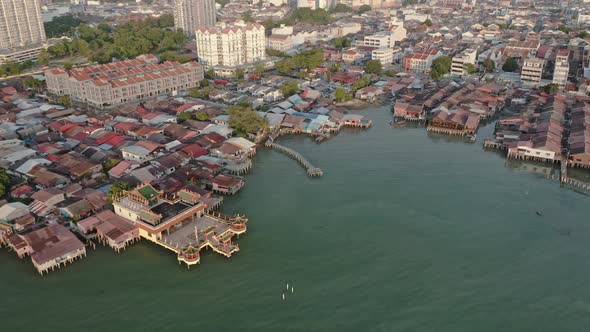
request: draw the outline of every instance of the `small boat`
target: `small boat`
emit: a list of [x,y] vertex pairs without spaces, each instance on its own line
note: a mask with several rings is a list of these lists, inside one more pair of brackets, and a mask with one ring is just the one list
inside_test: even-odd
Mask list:
[[294,293],[294,289],[295,288],[291,287],[291,292]]
[[536,213],[538,216],[542,216],[543,215],[541,211],[536,211]]
[[286,285],[288,291],[289,287],[289,284],[288,283]]
[[285,295],[283,292],[282,297],[282,299],[285,300]]
[[475,142],[477,138],[477,135],[475,134],[471,135],[469,135],[467,136],[471,142]]

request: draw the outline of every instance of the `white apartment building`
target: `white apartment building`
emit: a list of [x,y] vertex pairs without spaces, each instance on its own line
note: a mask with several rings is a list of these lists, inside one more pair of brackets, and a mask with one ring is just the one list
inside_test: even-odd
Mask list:
[[557,84],[561,86],[565,86],[567,82],[570,67],[569,66],[569,53],[570,53],[568,49],[563,49],[558,52],[556,58],[553,79],[553,83]]
[[389,8],[396,7],[401,7],[403,0],[338,0],[337,2],[348,6],[354,9],[358,9],[360,7],[364,5],[368,5],[375,9]]
[[46,42],[46,36],[43,24],[41,12],[41,5],[39,0],[0,0],[0,64],[9,61],[21,62],[36,59],[40,52]]
[[382,65],[388,65],[393,63],[393,50],[390,48],[380,48],[372,50],[371,57],[372,60],[378,60],[380,61]]
[[524,61],[521,73],[521,81],[528,85],[537,85],[540,83],[545,63],[545,60],[536,58],[528,58]]
[[380,48],[385,47],[389,48],[393,48],[396,42],[399,42],[405,39],[407,35],[407,30],[403,26],[403,24],[393,21],[387,31],[378,32],[372,35],[365,36],[363,42],[364,46]]
[[106,108],[127,103],[169,94],[174,95],[181,91],[185,91],[196,86],[204,77],[204,72],[202,66],[195,62],[180,63],[169,61],[159,64],[158,58],[147,53],[132,60],[119,61],[102,65],[94,65],[66,70],[62,68],[55,68],[45,71],[48,93],[55,95],[68,95],[75,101],[99,108]]
[[451,74],[459,76],[467,75],[466,65],[469,64],[475,65],[477,58],[477,51],[474,49],[467,49],[452,58]]
[[193,36],[196,30],[201,27],[207,27],[214,26],[216,21],[216,13],[215,0],[175,0],[174,9],[174,17],[175,27],[178,29],[182,29],[186,35]]
[[259,24],[239,24],[229,25],[221,24],[214,27],[197,29],[195,37],[199,62],[207,66],[217,66],[234,67],[253,63],[264,59],[266,43],[265,28]]

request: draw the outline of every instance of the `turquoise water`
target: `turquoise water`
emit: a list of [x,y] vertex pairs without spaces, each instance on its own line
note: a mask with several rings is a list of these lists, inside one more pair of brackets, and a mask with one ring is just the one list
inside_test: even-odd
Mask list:
[[[586,287],[590,248],[589,197],[568,190],[540,175],[518,171],[497,153],[482,151],[481,141],[494,127],[481,128],[476,145],[427,135],[424,129],[392,129],[388,124],[390,113],[384,108],[360,111],[374,120],[374,127],[365,131],[346,130],[320,146],[303,137],[284,137],[279,143],[296,149],[324,171],[325,177],[310,179],[296,162],[276,152],[260,149],[244,190],[224,203],[223,213],[245,213],[250,219],[248,233],[239,239],[241,251],[229,259],[205,252],[199,265],[188,270],[169,252],[143,241],[119,255],[102,247],[89,253],[87,258],[41,279],[29,261],[19,261],[11,252],[0,250],[0,320],[5,331],[185,331],[190,328],[212,331],[581,331],[590,326],[590,288]],[[296,290],[282,299],[288,281]]]

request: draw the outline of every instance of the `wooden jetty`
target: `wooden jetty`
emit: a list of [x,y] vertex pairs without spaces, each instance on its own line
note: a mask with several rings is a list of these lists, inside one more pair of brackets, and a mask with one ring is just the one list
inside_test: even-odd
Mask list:
[[309,176],[314,177],[322,176],[323,172],[321,169],[314,166],[304,157],[301,154],[294,150],[276,143],[267,141],[267,146],[285,154],[297,161],[306,169]]
[[563,187],[567,187],[579,192],[589,195],[590,193],[590,183],[589,183],[572,178],[568,177],[568,166],[566,158],[562,158],[561,161],[560,182]]

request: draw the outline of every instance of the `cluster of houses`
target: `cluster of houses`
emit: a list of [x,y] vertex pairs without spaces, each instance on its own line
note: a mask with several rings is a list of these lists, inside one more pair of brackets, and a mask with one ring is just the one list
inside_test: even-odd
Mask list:
[[497,122],[493,138],[486,140],[486,146],[506,151],[509,159],[531,160],[550,163],[561,163],[570,167],[590,168],[590,143],[588,143],[588,119],[590,119],[590,106],[588,98],[573,97],[562,94],[551,96],[544,94],[534,95],[521,115],[502,119]]

